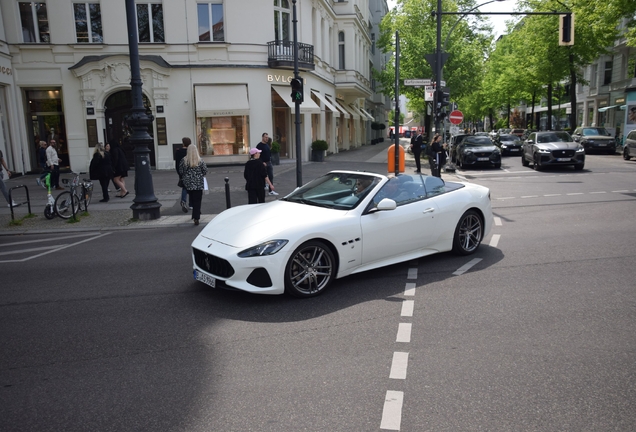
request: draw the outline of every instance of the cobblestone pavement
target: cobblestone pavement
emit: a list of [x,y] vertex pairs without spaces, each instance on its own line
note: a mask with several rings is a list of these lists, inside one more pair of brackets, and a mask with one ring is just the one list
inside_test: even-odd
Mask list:
[[[154,194],[160,204],[160,218],[148,221],[134,220],[131,206],[135,202],[134,171],[130,171],[126,181],[130,194],[123,199],[115,197],[114,187],[111,183],[111,197],[108,203],[99,203],[102,196],[99,184],[95,184],[92,201],[86,214],[80,214],[77,221],[56,218],[49,220],[44,217],[44,208],[47,201],[46,190],[36,184],[37,175],[33,174],[13,178],[6,181],[7,189],[13,188],[12,197],[19,205],[13,209],[14,219],[12,220],[10,209],[3,203],[0,207],[0,235],[15,234],[130,229],[162,228],[168,226],[193,226],[190,213],[183,213],[180,204],[180,190],[177,186],[177,174],[172,170],[152,171]],[[326,156],[324,162],[303,162],[300,177],[302,184],[333,169],[343,169],[387,173],[389,167],[387,160],[388,147],[394,143],[387,141],[376,145],[368,145]],[[228,198],[231,206],[247,204],[247,194],[244,189],[243,165],[227,166],[210,166],[207,176],[211,191],[203,197],[201,225],[205,225],[217,214],[228,208]],[[299,182],[296,161],[282,159],[281,164],[274,167],[274,184],[279,197],[266,195],[266,201],[275,200],[293,191]],[[415,171],[413,156],[405,152],[406,173]],[[30,200],[32,217],[28,217],[28,208],[26,196],[27,187]],[[423,158],[422,163],[422,172],[428,172],[428,164]],[[444,178],[457,180],[454,175],[445,174]],[[72,178],[71,173],[62,174],[60,178]],[[408,146],[408,140],[401,139],[401,145]],[[53,191],[54,197],[60,192]]]

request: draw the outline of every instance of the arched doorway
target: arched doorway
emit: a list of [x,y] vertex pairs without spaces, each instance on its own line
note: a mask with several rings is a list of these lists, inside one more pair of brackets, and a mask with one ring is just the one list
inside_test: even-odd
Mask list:
[[[110,95],[107,99],[104,106],[105,114],[106,129],[105,134],[107,142],[118,142],[126,155],[129,165],[134,168],[134,146],[128,141],[132,131],[126,122],[126,117],[132,108],[132,94],[130,90],[123,90]],[[149,157],[152,168],[156,166],[153,127],[151,122],[148,128],[148,133],[153,139],[153,143],[149,147],[150,152]],[[150,111],[150,102],[144,93],[143,98],[144,107]]]

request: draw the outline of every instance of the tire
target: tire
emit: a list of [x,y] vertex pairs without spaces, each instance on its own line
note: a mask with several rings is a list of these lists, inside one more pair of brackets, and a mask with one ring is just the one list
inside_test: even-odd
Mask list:
[[583,170],[584,166],[584,164],[575,164],[574,166],[574,170],[576,171],[580,171]]
[[92,187],[90,188],[83,189],[85,190],[85,199],[82,200],[82,210],[87,212],[88,210],[88,206],[90,205],[92,197]]
[[616,149],[615,148],[613,149],[609,149],[607,153],[609,155],[614,155],[616,153]]
[[44,215],[46,218],[47,219],[51,220],[55,218],[56,214],[51,205],[47,204],[45,207],[44,211]]
[[526,159],[524,154],[521,155],[521,160],[522,166],[527,167],[529,166],[529,162]]
[[473,210],[469,210],[463,214],[456,227],[453,240],[453,253],[460,255],[468,255],[474,253],[480,245],[483,238],[484,230],[484,224],[481,218],[477,212]]
[[79,199],[75,195],[73,203],[75,208],[75,212],[71,206],[71,194],[68,190],[59,194],[56,199],[54,204],[55,212],[60,218],[65,219],[69,219],[73,214],[78,212],[79,208]]
[[300,245],[292,254],[285,268],[285,288],[286,292],[293,296],[302,298],[313,297],[323,292],[331,283],[335,277],[336,267],[336,262],[333,254],[329,248],[321,241],[313,240]]
[[495,169],[499,169],[501,168],[501,164],[499,163],[500,164],[495,164],[494,167]]
[[631,158],[627,149],[624,149],[623,154],[623,159],[626,160],[630,160]]
[[543,170],[542,169],[542,168],[538,162],[538,158],[536,154],[535,154],[533,158],[533,166],[534,170],[539,171]]

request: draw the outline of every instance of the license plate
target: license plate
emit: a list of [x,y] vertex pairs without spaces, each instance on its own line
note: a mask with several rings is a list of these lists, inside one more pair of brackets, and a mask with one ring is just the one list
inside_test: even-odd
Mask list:
[[480,157],[482,158],[477,158],[477,161],[489,161],[489,158],[487,157]]
[[514,152],[521,150],[516,148],[512,148],[510,149],[509,150],[509,151]]
[[596,146],[603,147],[608,145],[605,143],[600,143],[595,145],[598,145]]
[[557,158],[556,160],[559,162],[564,162],[569,161],[572,159],[570,158]]
[[195,280],[200,281],[212,287],[213,288],[215,288],[216,279],[204,273],[195,270],[194,272],[194,276]]

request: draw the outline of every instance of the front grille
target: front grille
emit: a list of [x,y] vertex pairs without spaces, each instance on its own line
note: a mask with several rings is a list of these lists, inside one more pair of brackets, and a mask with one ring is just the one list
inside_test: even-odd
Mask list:
[[556,150],[551,152],[553,157],[556,158],[564,158],[568,157],[570,158],[574,156],[576,151],[572,150]]
[[473,154],[477,157],[489,157],[491,156],[491,152],[474,152]]
[[230,278],[234,274],[234,270],[230,263],[225,260],[197,249],[193,247],[193,252],[196,265],[205,271],[213,275],[223,278]]

